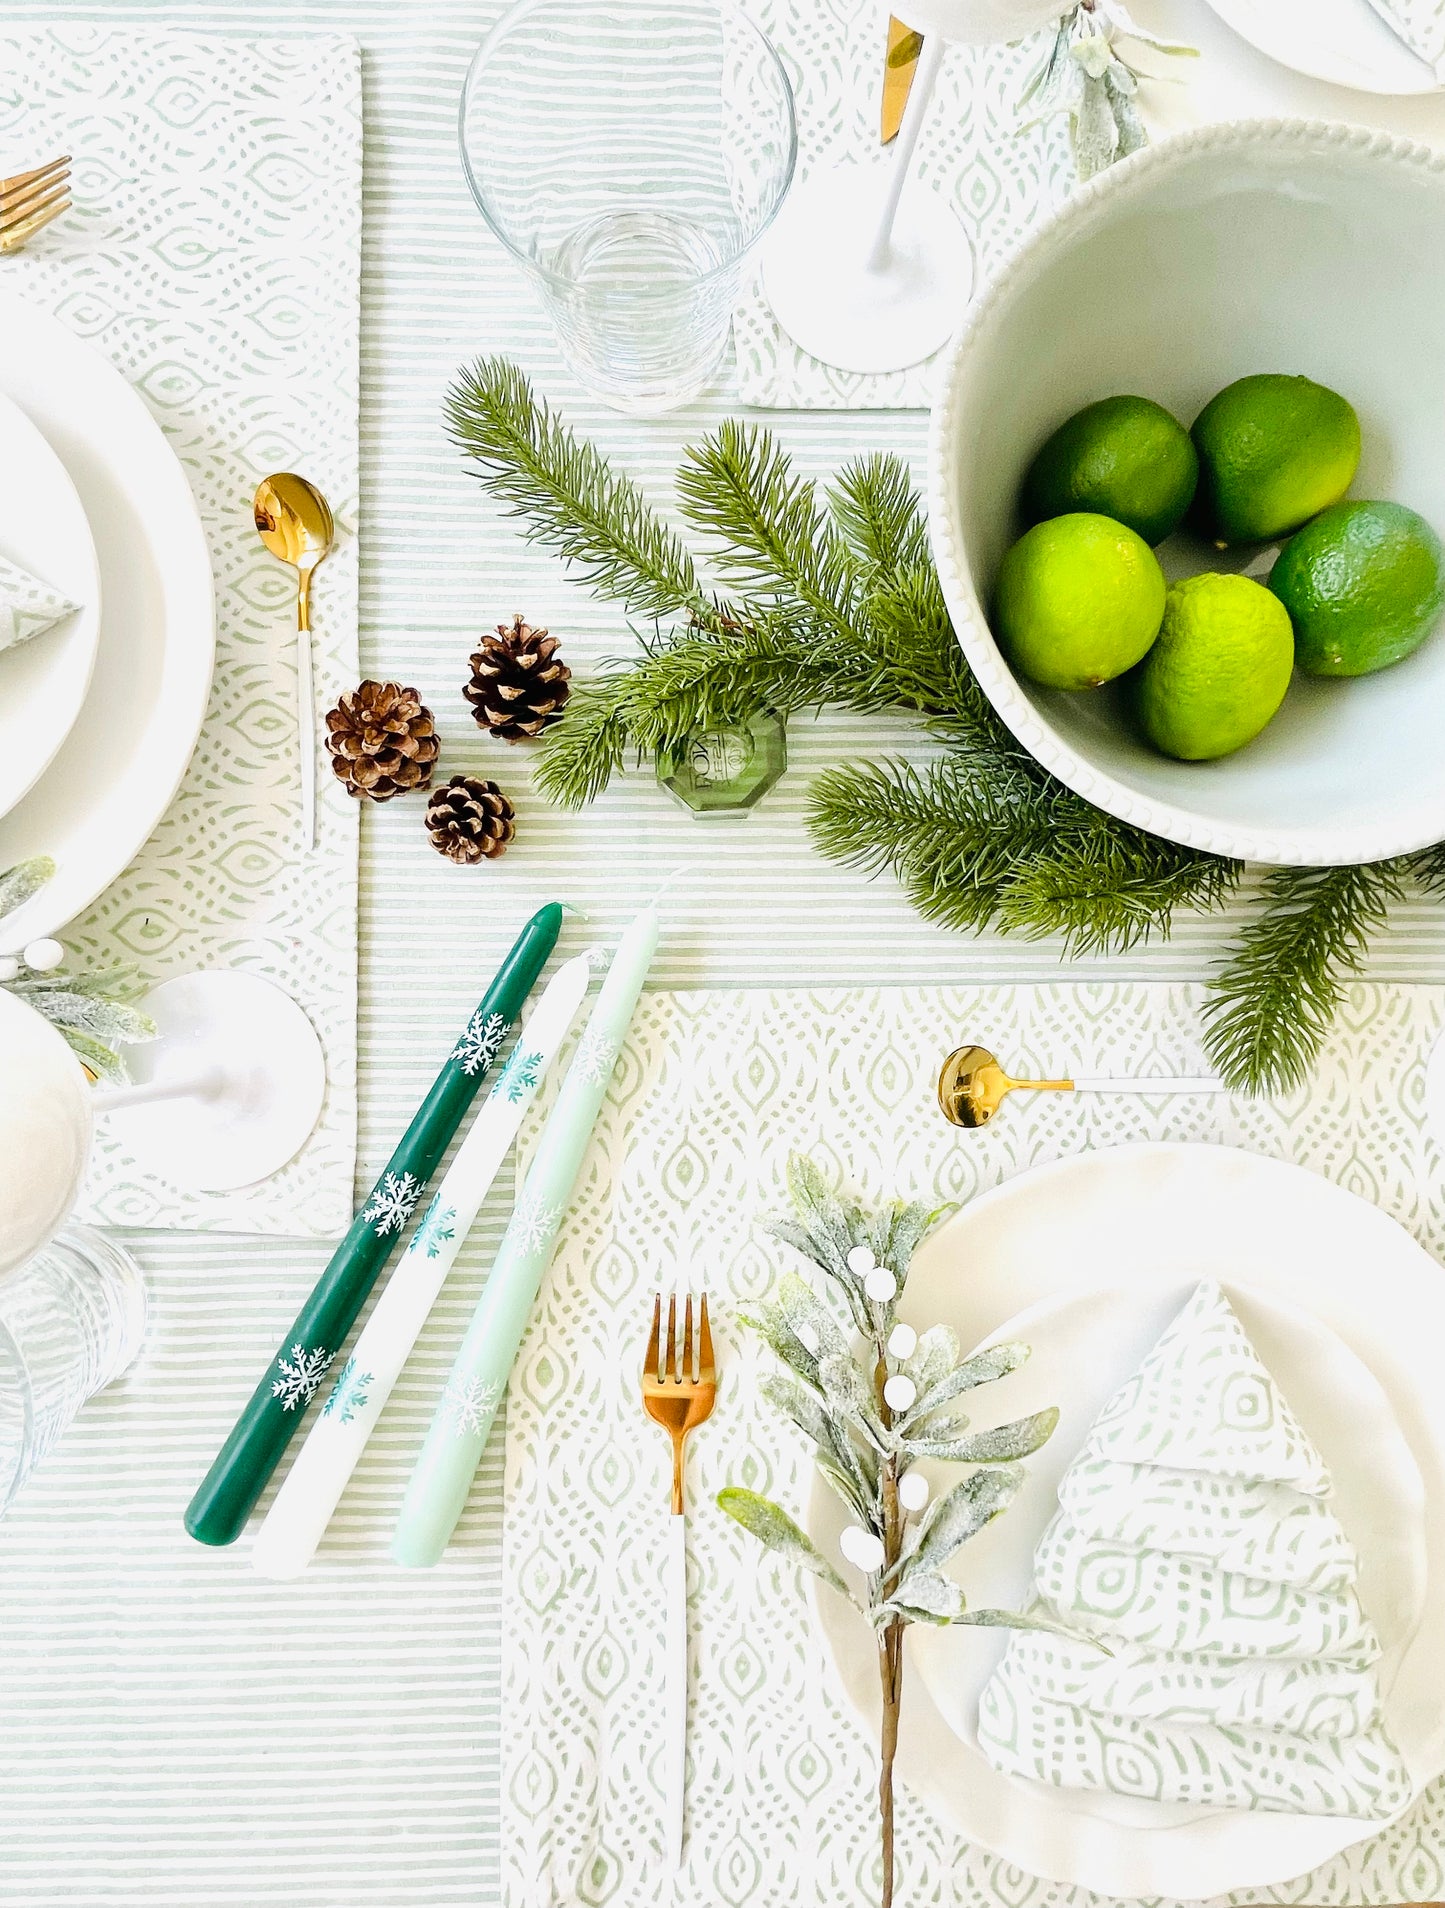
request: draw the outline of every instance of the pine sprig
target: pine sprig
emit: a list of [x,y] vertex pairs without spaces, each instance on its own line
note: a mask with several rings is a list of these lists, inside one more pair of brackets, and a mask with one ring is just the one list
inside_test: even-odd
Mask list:
[[676,481],[679,504],[688,523],[712,540],[711,565],[726,584],[736,590],[758,592],[846,641],[854,635],[852,620],[858,565],[819,504],[814,483],[799,477],[769,431],[730,419],[711,436],[687,452]]
[[655,620],[681,614],[709,624],[717,620],[718,606],[702,592],[692,559],[678,537],[663,523],[631,480],[613,471],[593,445],[577,438],[535,394],[519,367],[493,356],[459,372],[445,399],[444,416],[449,435],[532,541],[556,552],[596,593],[619,603],[632,614]]
[[1114,823],[1040,771],[1010,742],[920,767],[896,762],[823,772],[810,788],[809,832],[826,856],[874,871],[891,868],[924,917],[970,932],[992,925],[1035,939],[1061,934],[1069,954],[1122,951],[1167,932],[1175,907],[1217,908],[1237,884],[1240,868]]
[[1235,1087],[1256,1092],[1286,1092],[1301,1085],[1330,1028],[1346,983],[1362,970],[1371,936],[1384,926],[1390,904],[1400,898],[1405,865],[1395,860],[1371,864],[1315,869],[1274,869],[1265,880],[1265,905],[1242,928],[1233,955],[1214,978],[1204,1012],[1206,1049],[1223,1078]]

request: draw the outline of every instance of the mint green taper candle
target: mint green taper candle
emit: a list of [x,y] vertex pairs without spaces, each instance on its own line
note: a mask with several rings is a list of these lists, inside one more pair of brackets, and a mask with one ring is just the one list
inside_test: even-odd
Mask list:
[[183,1519],[188,1534],[201,1543],[220,1547],[236,1541],[406,1226],[411,1212],[465,1117],[558,938],[565,912],[553,901],[535,913],[519,935],[331,1259],[282,1341],[190,1502]]
[[659,920],[655,904],[636,917],[623,934],[544,1130],[485,1288],[456,1359],[403,1500],[391,1552],[394,1561],[406,1567],[429,1567],[440,1561],[463,1510],[578,1177],[606,1091],[659,938]]

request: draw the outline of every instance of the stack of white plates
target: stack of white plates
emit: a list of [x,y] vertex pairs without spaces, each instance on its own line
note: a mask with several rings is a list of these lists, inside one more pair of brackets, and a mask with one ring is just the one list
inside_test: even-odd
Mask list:
[[189,763],[207,707],[214,660],[214,592],[208,552],[195,502],[180,461],[144,404],[111,363],[50,316],[0,291],[0,551],[80,606],[76,614],[21,647],[0,653],[0,871],[29,856],[49,855],[58,866],[54,878],[22,907],[0,921],[0,954],[64,927],[122,872],[165,812]]

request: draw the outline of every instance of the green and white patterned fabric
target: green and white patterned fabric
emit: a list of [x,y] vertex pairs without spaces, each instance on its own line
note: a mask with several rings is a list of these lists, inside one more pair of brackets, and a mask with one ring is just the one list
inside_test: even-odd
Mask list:
[[[1056,1786],[1101,1789],[1162,1801],[1386,1820],[1408,1804],[1414,1785],[1381,1720],[1375,1674],[1381,1645],[1354,1592],[1355,1560],[1347,1537],[1328,1508],[1329,1475],[1217,1284],[1205,1280],[1137,1372],[1106,1405],[1060,1488],[1061,1506],[1035,1555],[1034,1582],[1040,1611],[1103,1646],[1021,1636],[1014,1640],[980,1697],[979,1742],[997,1768]],[[1270,1575],[1247,1574],[1239,1564],[1264,1561]]]
[[42,633],[75,609],[75,605],[20,566],[0,555],[0,651],[27,642]]

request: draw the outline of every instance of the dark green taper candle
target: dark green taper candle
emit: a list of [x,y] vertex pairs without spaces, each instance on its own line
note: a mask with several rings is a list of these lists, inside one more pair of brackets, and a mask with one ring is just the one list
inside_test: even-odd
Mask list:
[[187,1508],[184,1527],[198,1542],[226,1545],[237,1539],[385,1264],[425,1186],[456,1133],[557,940],[563,920],[562,905],[552,902],[537,912],[522,931],[448,1057],[431,1088],[284,1339]]

